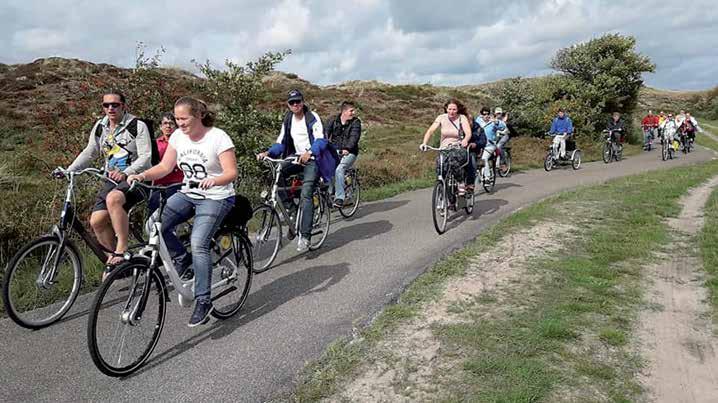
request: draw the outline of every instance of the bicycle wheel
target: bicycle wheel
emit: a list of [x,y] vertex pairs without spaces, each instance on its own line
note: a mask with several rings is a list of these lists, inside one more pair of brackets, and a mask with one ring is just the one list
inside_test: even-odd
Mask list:
[[573,155],[572,162],[572,166],[574,170],[578,170],[580,167],[581,163],[581,159],[582,155],[581,156],[581,152],[582,151],[576,150]]
[[470,215],[472,214],[475,202],[475,194],[472,190],[472,192],[466,192],[464,198],[465,196],[465,206],[464,208],[467,214]]
[[270,205],[261,205],[254,209],[252,217],[247,225],[249,232],[249,238],[252,243],[253,269],[254,273],[262,273],[270,268],[278,253],[280,247],[282,235],[281,221],[277,212]]
[[115,377],[125,376],[135,371],[149,358],[159,339],[164,323],[166,311],[166,298],[163,280],[158,270],[150,268],[148,258],[134,258],[134,259],[117,267],[103,283],[97,292],[90,309],[87,332],[89,352],[94,363],[103,374]]
[[612,146],[609,142],[605,142],[603,148],[602,155],[604,163],[610,163],[613,158]]
[[668,147],[668,158],[672,160],[674,157],[675,150],[674,149],[673,144],[670,144]]
[[212,278],[213,282],[226,281],[223,285],[212,289],[212,300],[214,308],[211,314],[218,319],[225,319],[231,317],[239,311],[246,301],[251,285],[253,273],[252,266],[252,252],[248,240],[241,234],[236,233],[228,229],[220,229],[214,237],[211,254],[213,264],[212,271]]
[[68,240],[60,251],[60,240],[55,236],[44,236],[28,243],[15,254],[9,263],[4,279],[2,296],[8,316],[20,326],[31,329],[38,329],[52,324],[60,319],[71,307],[79,293],[82,280],[82,269],[80,255],[75,246]]
[[511,156],[509,151],[505,149],[505,159],[504,163],[505,165],[505,169],[501,169],[499,166],[498,172],[501,177],[506,177],[509,175],[511,168]]
[[491,159],[488,161],[489,165],[489,177],[482,181],[482,185],[487,193],[491,193],[494,187],[496,179],[496,168],[494,159]]
[[348,177],[351,181],[345,190],[346,199],[344,201],[344,205],[338,209],[341,215],[345,218],[350,218],[357,212],[360,201],[360,197],[361,193],[360,186],[356,173],[351,173]]
[[448,217],[448,205],[449,203],[446,196],[446,190],[443,181],[437,181],[433,190],[432,201],[432,215],[433,221],[436,231],[440,234],[444,233]]
[[662,161],[666,161],[668,157],[668,147],[665,141],[662,141],[661,151],[661,155]]
[[313,199],[313,210],[312,231],[309,243],[309,250],[315,250],[321,247],[327,237],[330,226],[330,216],[331,212],[328,197],[324,192],[315,192]]
[[544,167],[545,171],[549,172],[553,167],[554,165],[554,161],[552,156],[550,152],[545,158],[544,163]]

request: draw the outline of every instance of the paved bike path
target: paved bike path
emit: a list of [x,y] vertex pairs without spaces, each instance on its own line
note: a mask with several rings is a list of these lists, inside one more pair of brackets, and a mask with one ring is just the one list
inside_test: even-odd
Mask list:
[[133,376],[123,379],[108,378],[97,371],[90,358],[86,343],[86,311],[89,298],[81,297],[63,322],[34,333],[18,327],[8,319],[0,320],[0,401],[66,401],[89,400],[132,401],[165,400],[199,401],[266,401],[292,391],[294,378],[307,362],[318,357],[329,343],[339,337],[351,335],[355,326],[364,323],[399,295],[408,284],[440,257],[468,242],[485,228],[519,208],[559,191],[616,177],[716,158],[715,154],[699,147],[697,151],[663,163],[657,150],[607,165],[601,162],[586,164],[576,173],[568,167],[552,171],[534,170],[498,179],[495,194],[479,194],[474,214],[468,218],[463,211],[456,213],[445,234],[438,236],[434,231],[430,213],[431,189],[406,193],[386,200],[363,205],[354,220],[334,221],[330,235],[322,249],[299,257],[288,249],[287,254],[279,257],[278,266],[256,277],[247,304],[237,316],[225,321],[213,321],[207,326],[191,329],[185,326],[192,311],[171,303],[162,337],[150,360]]

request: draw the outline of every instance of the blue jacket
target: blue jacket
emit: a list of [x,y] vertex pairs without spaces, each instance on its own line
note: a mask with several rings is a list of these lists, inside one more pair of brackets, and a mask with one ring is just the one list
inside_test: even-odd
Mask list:
[[[319,169],[319,173],[325,182],[329,183],[333,178],[337,167],[340,161],[335,147],[324,138],[314,139],[312,127],[318,122],[314,115],[305,104],[304,106],[305,120],[311,146],[311,151],[314,156]],[[292,112],[288,112],[285,116],[283,124],[284,128],[284,136],[281,143],[275,143],[269,148],[268,153],[271,157],[275,158],[279,156],[286,158],[290,155],[296,154],[296,152],[291,134]]]
[[563,119],[557,116],[552,122],[551,127],[549,132],[553,134],[573,133],[573,125],[571,119],[565,114]]
[[[483,130],[485,134],[487,142],[496,143],[497,139],[497,132],[502,131],[507,129],[506,125],[503,121],[499,120],[495,120],[483,126]],[[479,124],[478,120],[480,117],[475,118]]]

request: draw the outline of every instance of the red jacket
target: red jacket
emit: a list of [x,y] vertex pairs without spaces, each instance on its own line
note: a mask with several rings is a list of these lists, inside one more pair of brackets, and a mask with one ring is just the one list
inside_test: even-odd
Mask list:
[[659,125],[659,119],[658,115],[648,115],[643,118],[641,125],[645,127],[658,127]]
[[[184,179],[184,174],[180,168],[176,166],[171,173],[164,177],[154,181],[154,185],[159,186],[165,186],[173,184],[182,182]],[[160,158],[161,161],[165,153],[169,143],[169,137],[163,136],[156,139],[157,146]]]

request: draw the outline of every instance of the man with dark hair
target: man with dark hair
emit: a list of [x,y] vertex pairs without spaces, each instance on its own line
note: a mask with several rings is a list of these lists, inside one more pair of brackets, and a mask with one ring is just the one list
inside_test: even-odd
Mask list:
[[361,134],[361,120],[355,116],[355,105],[349,101],[344,101],[341,105],[340,113],[330,119],[328,124],[325,128],[325,136],[334,146],[341,156],[341,160],[335,171],[335,178],[332,184],[335,193],[334,206],[339,207],[343,206],[345,198],[345,174],[354,164],[357,158],[359,151],[359,142]]
[[112,90],[103,95],[102,104],[105,117],[96,122],[89,135],[88,144],[68,168],[69,171],[79,171],[90,165],[100,153],[105,157],[104,169],[109,177],[119,185],[106,183],[98,194],[90,218],[90,224],[98,240],[103,247],[114,252],[108,257],[107,264],[109,269],[123,261],[122,257],[128,246],[129,228],[128,209],[145,198],[141,191],[129,192],[129,186],[126,181],[127,176],[140,173],[151,167],[152,150],[150,133],[146,124],[127,111],[125,97],[120,91]]

